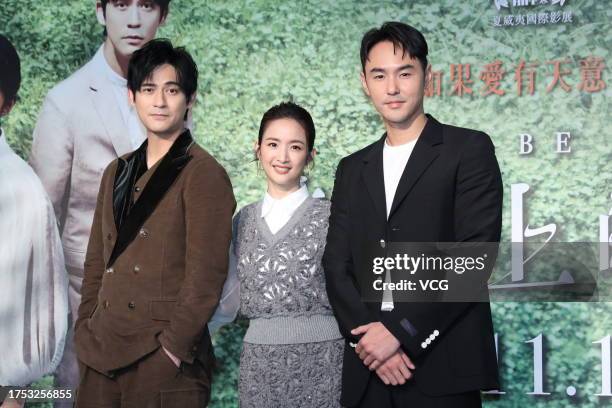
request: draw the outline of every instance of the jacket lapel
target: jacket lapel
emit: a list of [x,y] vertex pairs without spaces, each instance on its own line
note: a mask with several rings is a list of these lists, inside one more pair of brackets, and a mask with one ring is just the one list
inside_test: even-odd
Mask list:
[[[117,238],[107,265],[109,268],[135,238],[139,230],[155,209],[168,190],[191,158],[188,152],[193,142],[190,132],[186,129],[176,140],[168,152],[161,160],[160,164],[145,186],[139,198],[129,210],[123,222],[117,226],[118,232]],[[133,155],[126,160],[118,159],[125,163],[119,167],[123,170],[116,173],[113,195],[113,203],[116,195],[121,194],[119,179],[130,179],[129,175],[124,174],[131,168],[135,172],[137,167],[130,167],[127,162]],[[127,191],[130,196],[133,191]]]
[[362,176],[368,192],[373,202],[379,217],[386,221],[386,202],[384,186],[383,161],[383,144],[386,137],[386,132],[379,141],[372,145],[370,152],[363,158],[364,164],[362,171]]
[[439,154],[438,148],[435,147],[443,142],[442,135],[442,125],[430,115],[427,115],[428,120],[412,152],[400,179],[389,215],[389,220],[423,173],[438,156]]
[[130,152],[134,149],[133,148],[128,137],[128,130],[118,106],[114,95],[109,83],[105,79],[106,73],[98,69],[99,59],[104,58],[102,49],[102,45],[90,63],[94,65],[93,66],[89,76],[89,86],[91,99],[109,138],[118,157]]

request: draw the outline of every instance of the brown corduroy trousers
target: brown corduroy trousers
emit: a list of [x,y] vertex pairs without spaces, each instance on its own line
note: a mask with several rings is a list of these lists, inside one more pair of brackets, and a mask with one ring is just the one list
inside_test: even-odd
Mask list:
[[113,373],[111,377],[102,374],[80,363],[80,380],[75,407],[80,408],[166,408],[171,407],[192,408],[206,407],[210,397],[210,369],[205,367],[196,359],[193,364],[182,364],[180,369],[175,365],[161,347],[134,363]]

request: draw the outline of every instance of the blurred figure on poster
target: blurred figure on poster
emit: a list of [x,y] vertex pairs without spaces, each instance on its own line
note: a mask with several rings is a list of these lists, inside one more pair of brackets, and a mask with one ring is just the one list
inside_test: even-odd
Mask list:
[[[8,144],[4,132],[0,126],[0,229],[2,235],[0,245],[0,386],[25,386],[54,371],[62,356],[68,324],[67,276],[65,270],[63,253],[53,208],[39,179],[27,163],[14,153]],[[21,78],[20,73],[20,60],[15,48],[4,35],[0,35],[0,120],[10,112],[16,101]],[[7,400],[0,406],[5,407],[22,406],[25,401]]]
[[214,352],[207,324],[217,308],[227,276],[232,217],[236,205],[229,177],[222,166],[194,141],[183,121],[196,99],[198,72],[195,62],[184,48],[176,48],[167,40],[151,40],[133,55],[128,71],[129,98],[147,130],[147,139],[138,149],[115,160],[107,167],[103,175],[86,256],[81,302],[75,327],[75,346],[81,372],[76,407],[204,407],[210,398]]
[[[127,92],[127,70],[132,53],[154,38],[159,26],[163,24],[168,14],[170,0],[99,0],[94,2],[98,22],[104,26],[104,41],[92,59],[72,75],[57,85],[48,93],[41,110],[34,132],[30,163],[41,180],[52,202],[59,224],[69,281],[69,298],[72,317],[63,359],[56,373],[56,387],[76,389],[78,380],[78,368],[72,341],[74,321],[79,303],[85,253],[92,223],[98,190],[103,171],[112,160],[139,147],[147,136],[136,112],[129,104]],[[56,402],[56,406],[61,406],[62,402]]]
[[306,184],[300,181],[305,167],[313,162],[316,152],[314,148],[315,128],[311,115],[302,107],[290,102],[285,102],[271,108],[263,115],[255,148],[256,158],[267,178],[267,189],[262,200],[248,205],[241,209],[234,219],[233,249],[240,285],[240,314],[250,320],[244,339],[240,362],[239,396],[241,408],[271,407],[286,408],[297,406],[317,408],[340,407],[340,384],[343,347],[344,343],[326,293],[324,275],[321,263],[327,230],[330,204],[326,199],[311,197]]
[[[391,289],[378,293],[379,299],[364,300],[365,287],[356,282],[364,282],[357,272],[372,264],[365,248],[384,247],[391,243],[498,243],[501,235],[502,181],[491,138],[483,132],[446,125],[425,113],[423,103],[425,90],[432,79],[431,65],[427,63],[428,46],[424,36],[415,28],[400,22],[389,22],[367,32],[361,42],[361,80],[363,89],[382,119],[386,131],[377,141],[341,160],[336,172],[326,249],[323,259],[329,297],[342,332],[346,339],[342,385],[342,404],[348,407],[379,408],[406,407],[454,407],[472,408],[481,406],[480,391],[499,388],[498,372],[491,310],[488,302],[410,302],[395,300]],[[492,268],[485,268],[475,278],[475,286],[486,289]],[[399,275],[386,271],[385,280],[389,283],[397,282]]]

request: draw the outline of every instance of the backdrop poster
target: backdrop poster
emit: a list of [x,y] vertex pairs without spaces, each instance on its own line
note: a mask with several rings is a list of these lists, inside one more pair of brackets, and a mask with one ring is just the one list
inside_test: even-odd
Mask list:
[[[359,44],[363,32],[388,20],[400,20],[421,29],[428,41],[434,76],[425,107],[442,122],[486,131],[493,139],[504,182],[503,242],[513,243],[508,265],[500,266],[491,281],[494,290],[510,291],[523,285],[543,283],[529,275],[529,266],[541,259],[545,247],[574,252],[576,243],[587,243],[591,249],[582,265],[598,284],[599,302],[503,301],[492,303],[503,389],[485,397],[485,407],[591,407],[612,405],[611,362],[612,307],[609,302],[610,286],[612,187],[610,127],[610,65],[612,8],[608,2],[589,0],[521,0],[353,1],[349,0],[287,1],[221,1],[173,0],[167,22],[158,33],[192,52],[200,69],[200,90],[193,114],[197,140],[229,170],[239,207],[262,198],[265,179],[256,169],[251,149],[262,113],[271,106],[289,98],[303,105],[312,113],[318,132],[316,165],[309,175],[311,190],[318,187],[330,196],[336,164],[342,157],[374,141],[384,132],[378,116],[363,94],[359,82]],[[93,0],[2,0],[0,7],[0,31],[11,39],[21,55],[23,79],[19,102],[3,124],[11,145],[22,157],[27,158],[36,119],[46,92],[91,58],[102,40],[102,27],[96,23]],[[236,407],[237,367],[245,322],[237,322],[222,329],[215,339],[220,369],[214,384],[211,407]],[[554,282],[571,282],[573,272],[553,267]]]

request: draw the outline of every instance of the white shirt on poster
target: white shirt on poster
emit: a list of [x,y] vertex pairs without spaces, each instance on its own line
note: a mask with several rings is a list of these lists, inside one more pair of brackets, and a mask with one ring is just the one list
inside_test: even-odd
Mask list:
[[106,60],[103,53],[99,51],[96,55],[93,60],[106,75],[109,82],[112,86],[113,93],[124,123],[128,131],[128,136],[133,149],[136,150],[143,143],[146,138],[146,131],[139,118],[136,109],[128,102],[127,79],[122,77],[112,69]]

